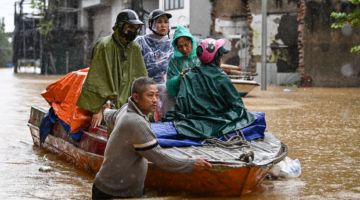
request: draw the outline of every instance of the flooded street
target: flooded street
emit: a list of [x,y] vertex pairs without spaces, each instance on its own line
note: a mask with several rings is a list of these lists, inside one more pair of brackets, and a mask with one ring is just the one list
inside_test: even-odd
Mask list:
[[[360,157],[359,150],[360,138],[359,134],[360,126],[360,88],[303,88],[272,86],[268,86],[267,91],[261,91],[259,86],[242,99],[249,111],[266,112],[267,129],[272,132],[289,147],[289,157],[293,159],[299,158],[302,166],[302,174],[299,179],[266,180],[258,187],[254,193],[240,197],[230,197],[226,199],[360,199]],[[0,69],[0,86],[1,98],[0,121],[1,125],[0,134],[0,169],[1,173],[0,186],[0,199],[90,199],[94,175],[81,170],[65,161],[59,156],[34,146],[27,123],[32,105],[36,105],[48,110],[49,106],[40,94],[47,86],[63,76],[42,76],[30,74],[13,74],[13,69]],[[191,196],[180,196],[181,194],[159,194],[155,191],[148,191],[149,196],[155,196],[159,195],[159,199],[209,199],[209,197]],[[54,169],[49,172],[41,172],[37,170],[42,166],[49,166]],[[287,87],[292,92],[283,92]],[[210,197],[214,199],[225,199],[220,197]]]

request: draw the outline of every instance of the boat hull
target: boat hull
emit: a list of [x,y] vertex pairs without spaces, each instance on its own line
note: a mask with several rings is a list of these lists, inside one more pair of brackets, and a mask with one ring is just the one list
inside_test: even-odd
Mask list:
[[250,193],[264,178],[267,173],[271,168],[271,166],[261,167],[242,167],[219,165],[215,165],[209,170],[187,174],[177,174],[166,171],[154,165],[149,165],[147,176],[145,181],[145,185],[150,188],[157,189],[161,188],[164,191],[184,191],[201,194],[221,196],[237,196]]
[[236,89],[240,95],[242,97],[246,96],[251,90],[260,85],[254,81],[250,81],[234,79],[231,79],[233,84],[233,85]]
[[[273,165],[261,166],[240,166],[225,164],[214,164],[210,170],[205,170],[201,172],[192,172],[189,174],[179,174],[166,171],[149,162],[148,170],[145,182],[145,187],[164,191],[185,191],[191,193],[222,196],[223,195],[229,196],[246,194],[251,192],[264,178]],[[99,129],[90,133],[86,132],[79,143],[71,142],[71,139],[65,138],[64,131],[61,126],[55,124],[52,130],[41,147],[47,149],[52,152],[58,154],[79,167],[85,170],[96,174],[99,171],[104,158],[103,156],[95,153],[97,148],[102,148],[104,143],[98,140],[98,136],[104,134],[104,130]],[[36,107],[32,107],[31,112],[31,117],[28,124],[30,129],[33,141],[35,145],[39,145],[40,138],[39,130],[40,120],[44,114],[44,110],[40,109]]]
[[[83,170],[91,172],[95,174],[99,171],[103,161],[103,156],[88,152],[87,152],[71,143],[53,135],[49,134],[44,143],[41,144],[41,148],[44,148],[63,157],[68,161],[74,164]],[[40,146],[39,128],[34,126],[29,125],[33,141],[35,145]]]

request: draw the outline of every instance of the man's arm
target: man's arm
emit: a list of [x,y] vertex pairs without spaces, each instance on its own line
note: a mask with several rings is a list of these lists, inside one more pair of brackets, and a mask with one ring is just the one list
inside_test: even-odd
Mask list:
[[[212,167],[212,166],[208,161],[207,163],[207,158],[198,158],[194,159],[190,158],[184,158],[172,155],[170,155],[163,150],[158,144],[157,146],[150,150],[142,151],[138,151],[139,155],[140,154],[148,160],[152,162],[159,167],[168,171],[176,173],[189,173],[192,171],[200,171],[205,170]],[[189,160],[185,163],[184,160]]]
[[114,126],[116,118],[117,115],[120,110],[121,109],[117,110],[109,108],[105,108],[103,112],[104,120],[106,123],[106,124],[111,126],[112,127]]
[[152,162],[159,167],[171,172],[180,173],[189,173],[193,170],[200,171],[205,169],[211,167],[210,163],[206,162],[206,159],[195,159],[179,157],[167,154],[158,144],[157,139],[153,133],[149,125],[143,122],[140,122],[133,126],[132,140],[134,148],[137,152],[148,160]]

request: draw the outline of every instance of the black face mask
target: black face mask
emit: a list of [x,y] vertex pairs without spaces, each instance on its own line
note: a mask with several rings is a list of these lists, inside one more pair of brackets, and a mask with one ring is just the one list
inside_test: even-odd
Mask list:
[[132,31],[128,30],[127,32],[129,32],[127,34],[123,33],[123,35],[125,39],[125,40],[130,41],[136,40],[135,39],[137,35],[137,31]]

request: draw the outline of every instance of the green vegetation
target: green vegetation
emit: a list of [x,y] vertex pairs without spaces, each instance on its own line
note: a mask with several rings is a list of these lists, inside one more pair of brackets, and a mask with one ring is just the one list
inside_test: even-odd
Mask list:
[[[332,12],[331,15],[333,17],[338,21],[334,23],[330,26],[333,28],[338,28],[346,26],[351,26],[355,28],[357,28],[359,27],[360,17],[360,9],[358,9],[351,13],[339,12]],[[360,53],[360,44],[357,45],[350,49],[351,52],[356,52]],[[359,4],[360,2],[360,0],[349,0],[354,4]]]
[[58,8],[58,6],[60,2],[59,0],[32,0],[31,3],[31,7],[39,13],[37,15],[41,16],[39,27],[40,27],[40,33],[44,35],[48,35],[55,26],[55,14]]
[[8,40],[9,37],[8,36],[5,32],[5,25],[4,18],[3,18],[1,19],[0,20],[0,67],[6,67],[6,64],[12,61],[12,46]]

